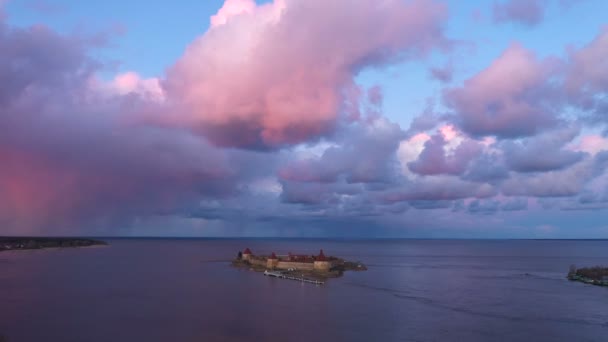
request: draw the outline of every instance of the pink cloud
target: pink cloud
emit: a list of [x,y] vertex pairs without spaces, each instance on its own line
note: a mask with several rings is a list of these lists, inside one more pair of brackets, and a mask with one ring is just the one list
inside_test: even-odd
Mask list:
[[508,22],[510,21],[522,24],[528,26],[533,26],[538,24],[543,20],[546,0],[507,0],[503,2],[495,2],[493,10],[493,14],[495,22]]
[[427,141],[432,138],[427,134],[425,133],[418,133],[409,139],[410,142],[413,143],[418,143],[422,142],[423,143]]
[[45,27],[11,28],[3,31],[0,25],[0,80],[0,166],[0,219],[4,233],[51,233],[85,224],[93,226],[122,224],[141,216],[160,215],[182,209],[207,196],[219,198],[236,191],[237,179],[248,178],[247,160],[210,146],[204,139],[180,132],[141,125],[124,125],[142,112],[161,106],[145,94],[160,90],[156,79],[145,80],[133,73],[122,74],[108,84],[95,81],[98,64],[87,55],[88,43],[79,37],[63,36]]
[[109,96],[135,94],[149,100],[160,102],[164,101],[165,97],[159,78],[143,78],[138,74],[134,72],[125,72],[115,76],[113,80],[109,82],[104,82],[93,76],[90,81],[91,92],[105,93]]
[[439,128],[439,130],[447,142],[449,142],[456,138],[459,134],[456,130],[454,126],[450,125],[445,125]]
[[256,8],[256,4],[254,0],[226,0],[222,8],[218,12],[217,14],[211,17],[211,26],[214,27],[226,24],[229,19],[236,16],[244,14],[249,14],[253,12]]
[[177,114],[161,118],[166,124],[191,127],[219,145],[245,147],[264,147],[298,143],[324,135],[333,130],[345,107],[344,89],[353,88],[355,75],[367,66],[387,64],[407,57],[424,55],[432,48],[444,46],[446,42],[442,34],[442,27],[446,14],[446,7],[436,2],[391,0],[380,2],[372,0],[353,1],[341,0],[276,1],[269,4],[253,6],[252,1],[228,1],[213,20],[216,24],[204,35],[194,41],[179,61],[170,69],[163,85],[169,99],[180,106]]
[[548,60],[538,61],[534,54],[518,44],[513,44],[497,59],[487,68],[465,82],[462,87],[448,89],[444,94],[444,99],[448,105],[456,111],[457,117],[462,130],[475,136],[495,135],[505,137],[511,137],[532,135],[556,121],[554,115],[546,108],[543,101],[547,99],[550,90],[545,83],[555,67],[553,62]]
[[583,48],[577,50],[573,49],[569,52],[569,59],[568,70],[565,85],[566,91],[574,98],[578,98],[578,102],[584,104],[584,100],[579,99],[584,96],[589,97],[597,93],[608,92],[608,57],[608,27],[605,27],[596,38]]
[[594,155],[602,151],[608,151],[608,138],[602,136],[596,135],[585,135],[581,137],[579,142],[570,147],[574,150],[586,152]]
[[[443,95],[450,114],[436,113],[431,106],[413,121],[408,131],[380,116],[384,96],[379,86],[367,89],[354,82],[360,70],[426,55],[431,49],[446,46],[441,27],[445,18],[445,8],[435,2],[409,1],[285,0],[259,5],[252,1],[230,0],[217,13],[208,32],[193,42],[164,78],[146,78],[134,72],[121,73],[106,83],[97,78],[100,65],[88,55],[93,40],[60,35],[45,27],[10,28],[0,20],[0,195],[0,220],[4,232],[45,233],[64,227],[124,226],[143,217],[197,215],[212,220],[302,216],[299,204],[309,205],[307,213],[331,219],[333,215],[402,215],[406,209],[458,208],[453,203],[467,204],[470,213],[524,210],[528,207],[528,197],[557,197],[605,206],[606,196],[608,149],[605,136],[581,134],[578,126],[570,130],[558,116],[563,104],[594,109],[608,88],[604,57],[607,44],[605,31],[587,46],[569,51],[568,61],[541,60],[518,44],[511,45],[493,64]],[[293,144],[299,145],[262,153],[248,149],[270,149]],[[498,194],[521,197],[506,200]]]

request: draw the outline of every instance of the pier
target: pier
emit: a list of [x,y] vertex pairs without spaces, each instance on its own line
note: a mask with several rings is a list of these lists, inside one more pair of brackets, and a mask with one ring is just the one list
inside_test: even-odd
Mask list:
[[277,278],[293,280],[308,283],[319,285],[323,285],[325,283],[317,280],[313,280],[304,278],[300,278],[286,275],[280,272],[270,271],[265,270],[263,274],[266,276],[276,277]]

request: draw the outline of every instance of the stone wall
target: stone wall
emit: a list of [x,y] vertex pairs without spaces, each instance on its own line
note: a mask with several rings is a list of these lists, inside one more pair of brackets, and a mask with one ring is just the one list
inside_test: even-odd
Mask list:
[[286,261],[279,261],[277,265],[276,264],[276,268],[281,269],[286,269],[293,268],[299,270],[313,270],[313,263],[290,262]]
[[248,261],[253,265],[265,267],[267,266],[267,260],[265,259],[261,259],[263,260],[251,258]]
[[276,259],[263,259],[251,258],[247,261],[253,265],[263,267],[270,269],[280,269],[284,270],[292,268],[298,270],[313,270],[328,271],[331,267],[331,263],[328,261],[316,261],[313,263],[293,262],[287,261],[283,261]]
[[278,259],[272,259],[268,258],[267,261],[266,267],[270,269],[274,269],[278,267],[277,266],[279,261]]
[[315,261],[314,264],[314,269],[316,270],[325,271],[329,271],[331,267],[331,265],[329,261]]

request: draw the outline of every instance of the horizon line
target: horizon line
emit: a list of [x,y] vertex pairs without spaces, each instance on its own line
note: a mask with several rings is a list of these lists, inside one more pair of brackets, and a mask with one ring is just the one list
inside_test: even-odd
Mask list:
[[283,240],[481,240],[509,240],[562,241],[599,241],[608,240],[608,237],[602,238],[531,238],[519,238],[497,237],[493,238],[483,237],[331,237],[333,236],[306,237],[255,236],[232,237],[186,236],[83,236],[79,235],[67,236],[46,236],[42,235],[34,236],[6,236],[0,235],[0,239],[11,238],[11,239],[18,238],[51,238],[55,239],[64,238],[76,239],[80,238],[85,239],[182,239],[180,240],[193,239],[240,240],[262,240],[266,239]]

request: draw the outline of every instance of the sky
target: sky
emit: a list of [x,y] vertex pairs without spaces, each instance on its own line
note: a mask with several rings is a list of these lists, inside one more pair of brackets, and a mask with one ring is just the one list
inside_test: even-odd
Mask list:
[[608,16],[608,4],[600,0],[358,0],[301,0],[151,1],[0,0],[0,235],[163,236],[242,237],[445,238],[608,238]]

